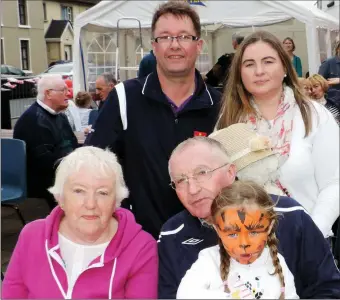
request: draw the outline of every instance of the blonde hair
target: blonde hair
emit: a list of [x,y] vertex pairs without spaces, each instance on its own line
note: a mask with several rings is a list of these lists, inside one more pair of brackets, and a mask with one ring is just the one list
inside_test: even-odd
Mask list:
[[[270,196],[266,193],[264,189],[255,183],[250,181],[236,181],[231,185],[223,189],[220,193],[214,200],[211,207],[211,217],[209,222],[217,226],[217,219],[227,208],[236,206],[244,208],[245,210],[250,207],[255,205],[265,212],[266,216],[273,225],[273,226],[268,236],[267,242],[273,262],[275,270],[271,275],[278,274],[281,285],[281,289],[285,287],[285,283],[283,271],[278,256],[278,241],[275,232],[278,222],[278,216],[274,210],[274,204]],[[219,237],[220,265],[220,273],[222,281],[225,282],[228,278],[230,266],[230,257]],[[284,299],[284,291],[282,291],[280,295],[280,299]],[[226,292],[230,292],[229,288],[226,286]]]
[[300,85],[300,87],[304,88],[303,87],[303,85],[306,85],[311,88],[311,86],[312,86],[310,81],[309,78],[298,77],[298,81]]
[[276,50],[279,56],[287,75],[284,79],[283,83],[284,83],[293,90],[295,99],[301,113],[305,127],[305,136],[308,136],[312,128],[311,113],[311,108],[308,99],[302,92],[299,86],[297,76],[290,59],[283,47],[281,42],[271,33],[264,31],[257,31],[246,37],[235,54],[231,64],[229,76],[223,95],[221,104],[220,117],[216,125],[217,129],[222,129],[236,123],[244,122],[248,114],[256,114],[256,112],[250,103],[251,94],[248,92],[243,84],[241,76],[241,71],[242,59],[244,52],[248,46],[261,41],[268,44],[275,50]]
[[323,90],[323,92],[326,92],[328,90],[329,86],[327,80],[322,76],[318,74],[311,75],[308,79],[311,84],[311,85],[320,84]]
[[79,171],[82,167],[86,168],[88,172],[92,172],[99,176],[105,176],[111,178],[116,190],[115,197],[116,203],[116,207],[120,206],[122,200],[128,197],[129,193],[125,183],[121,166],[118,162],[116,155],[109,150],[108,149],[104,150],[103,149],[91,146],[83,146],[75,150],[62,159],[57,169],[55,181],[54,185],[47,190],[54,195],[62,195],[63,193],[64,185],[69,176]]

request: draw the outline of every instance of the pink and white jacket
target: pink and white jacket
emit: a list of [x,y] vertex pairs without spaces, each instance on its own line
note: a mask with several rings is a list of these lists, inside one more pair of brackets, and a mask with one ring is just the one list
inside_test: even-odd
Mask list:
[[[137,224],[131,211],[121,208],[116,210],[114,214],[118,222],[118,230],[102,255],[93,260],[85,271],[81,273],[74,286],[70,298],[92,299],[97,298],[107,299],[116,298],[157,298],[158,272],[158,264],[157,245],[152,236],[142,230],[141,226]],[[63,211],[57,206],[46,219],[36,220],[26,225],[21,232],[6,272],[2,287],[2,299],[17,298],[66,298],[68,288],[66,271],[61,256],[58,240],[58,231]]]

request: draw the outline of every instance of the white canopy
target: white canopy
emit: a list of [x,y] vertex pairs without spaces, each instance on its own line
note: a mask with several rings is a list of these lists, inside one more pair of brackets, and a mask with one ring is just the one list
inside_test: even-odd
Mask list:
[[[291,1],[198,1],[194,0],[189,2],[196,8],[201,20],[201,24],[208,30],[214,30],[222,25],[228,27],[241,27],[262,26],[269,25],[285,21],[292,18],[295,18],[306,25],[306,32],[309,69],[310,73],[316,73],[320,64],[317,27],[327,29],[327,36],[330,37],[330,30],[339,30],[339,20],[328,14],[314,7],[307,8],[301,4]],[[85,31],[103,32],[117,28],[117,21],[121,18],[136,18],[140,20],[142,28],[147,28],[151,27],[151,21],[154,12],[160,4],[167,1],[132,1],[102,1],[90,9],[77,16],[74,25],[74,43],[73,52],[74,70],[73,85],[75,92],[86,89],[85,65],[84,58],[86,55],[85,50],[81,46],[84,41]],[[137,22],[125,20],[119,26],[119,28],[136,28]]]

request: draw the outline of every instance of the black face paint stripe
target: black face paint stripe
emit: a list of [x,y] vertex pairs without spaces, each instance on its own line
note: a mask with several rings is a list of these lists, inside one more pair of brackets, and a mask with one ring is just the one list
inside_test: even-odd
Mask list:
[[264,214],[262,212],[259,220],[260,223],[262,219],[263,219],[264,215]]
[[263,229],[264,227],[264,225],[258,223],[256,224],[251,224],[247,226],[248,225],[244,225],[246,229],[250,231],[252,230]]
[[237,210],[238,216],[242,224],[244,224],[245,218],[246,214],[245,216],[245,212],[242,208],[242,210]]
[[223,221],[224,224],[225,220],[225,211],[224,211],[222,212],[221,213],[221,217]]

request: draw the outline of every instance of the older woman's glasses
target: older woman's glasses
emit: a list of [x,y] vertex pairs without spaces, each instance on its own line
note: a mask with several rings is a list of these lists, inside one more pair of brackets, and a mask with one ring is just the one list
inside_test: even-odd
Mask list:
[[180,35],[178,36],[165,36],[157,37],[153,39],[152,40],[160,44],[170,44],[175,40],[180,44],[187,44],[193,41],[196,41],[200,38],[192,35]]
[[183,175],[179,177],[176,177],[171,181],[170,186],[175,190],[180,190],[186,188],[189,182],[189,178],[193,179],[196,183],[202,183],[210,179],[212,175],[213,172],[225,166],[229,165],[229,163],[228,163],[223,164],[223,165],[211,170],[209,169],[200,169],[195,171],[192,175],[193,176]]

